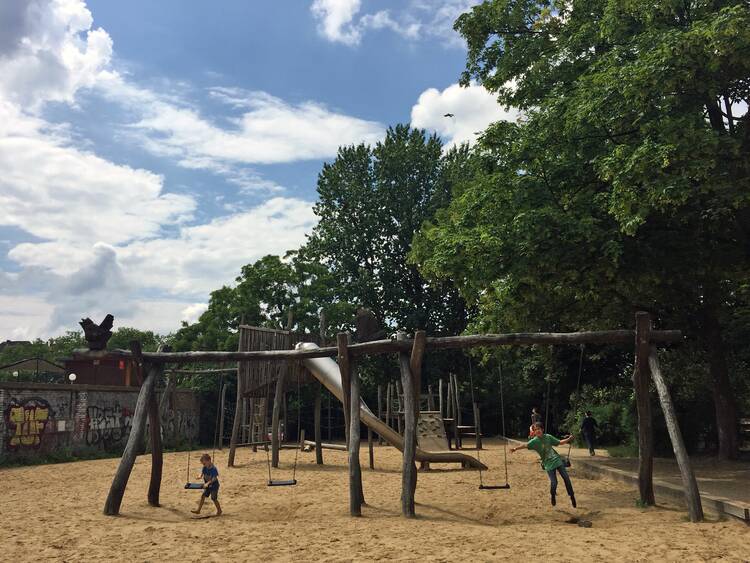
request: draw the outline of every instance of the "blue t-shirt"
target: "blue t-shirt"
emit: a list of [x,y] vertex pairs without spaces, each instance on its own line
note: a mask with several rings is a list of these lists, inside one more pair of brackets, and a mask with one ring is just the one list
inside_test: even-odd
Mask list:
[[213,465],[210,467],[202,467],[202,474],[203,478],[206,483],[210,481],[211,479],[216,478],[215,482],[212,486],[219,487],[218,477],[219,473],[217,467]]

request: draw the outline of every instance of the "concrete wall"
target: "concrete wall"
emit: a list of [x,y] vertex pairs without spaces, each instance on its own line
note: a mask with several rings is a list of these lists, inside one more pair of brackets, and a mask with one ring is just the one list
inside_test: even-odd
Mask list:
[[[96,450],[118,452],[123,449],[129,434],[138,393],[138,388],[106,386],[19,383],[0,383],[0,462],[56,454],[71,453],[81,455]],[[161,426],[166,448],[197,442],[199,434],[199,400],[192,391],[178,390],[168,400],[168,407]]]

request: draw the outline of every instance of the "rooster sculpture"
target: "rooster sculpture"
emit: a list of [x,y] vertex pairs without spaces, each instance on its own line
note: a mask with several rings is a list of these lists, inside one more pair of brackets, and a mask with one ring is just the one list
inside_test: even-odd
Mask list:
[[83,329],[85,338],[87,340],[90,350],[103,350],[106,348],[108,341],[113,334],[111,330],[113,326],[114,316],[108,313],[103,321],[98,325],[89,318],[82,319],[79,323]]

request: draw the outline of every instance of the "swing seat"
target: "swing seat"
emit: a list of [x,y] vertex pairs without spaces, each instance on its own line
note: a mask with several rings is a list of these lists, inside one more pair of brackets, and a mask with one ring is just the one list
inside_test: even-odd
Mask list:
[[297,484],[297,480],[296,479],[293,479],[289,480],[269,480],[267,484],[267,486],[271,487],[274,486],[293,486]]
[[511,488],[510,484],[506,484],[504,485],[480,485],[479,488],[481,490],[508,490]]
[[184,485],[184,489],[189,490],[196,490],[205,488],[203,483],[191,483],[189,482]]

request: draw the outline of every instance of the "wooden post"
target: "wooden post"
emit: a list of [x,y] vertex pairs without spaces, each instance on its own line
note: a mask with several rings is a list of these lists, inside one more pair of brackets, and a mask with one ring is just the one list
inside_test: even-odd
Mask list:
[[[379,384],[377,388],[378,413],[378,419],[382,421],[383,420],[382,395],[382,385]],[[378,439],[379,445],[383,445],[383,438],[378,433]]]
[[249,399],[250,411],[250,442],[253,443],[252,449],[253,453],[257,452],[257,445],[254,443],[260,441],[258,425],[260,406],[260,399],[252,398]]
[[105,515],[118,515],[127,484],[145,433],[146,421],[149,415],[149,402],[155,386],[158,373],[158,369],[154,364],[150,368],[140,389],[133,416],[131,430],[121,459],[115,474],[105,503],[104,510]]
[[397,410],[397,429],[399,434],[403,434],[402,421],[402,413],[404,413],[404,409],[402,401],[403,391],[403,387],[402,383],[398,380],[396,380],[394,389],[396,394]]
[[428,401],[427,399],[428,406],[428,410],[430,411],[434,411],[435,409],[433,392],[433,388],[432,385],[428,385]]
[[[160,487],[162,479],[163,459],[163,448],[159,410],[156,394],[156,381],[151,391],[149,399],[149,411],[148,415],[149,425],[149,435],[150,439],[152,460],[150,482],[148,492],[148,501],[150,505],[156,507],[160,506]],[[163,364],[157,364],[154,368],[151,376],[157,381],[163,372]]]
[[321,421],[322,393],[322,385],[318,382],[315,387],[314,420],[314,432],[316,464],[321,465],[323,464]]
[[453,373],[451,376],[452,379],[451,384],[453,393],[452,394],[453,401],[454,437],[456,449],[462,449],[462,440],[459,428],[462,424],[462,417],[457,380],[457,376]]
[[679,468],[683,484],[684,492],[691,522],[698,522],[704,519],[702,505],[697,483],[678,423],[673,403],[659,365],[656,346],[651,345],[649,359],[649,366],[659,397],[673,449]]
[[277,372],[278,374],[276,383],[272,416],[271,444],[272,454],[272,468],[278,468],[279,462],[279,450],[280,446],[279,433],[279,429],[282,407],[282,402],[285,396],[284,391],[284,382],[286,371],[285,366],[280,366]]
[[369,461],[369,466],[371,470],[374,470],[374,448],[373,433],[372,429],[368,426],[367,430],[368,434],[368,439]]
[[331,397],[332,396],[328,395],[327,408],[327,438],[330,443],[332,439],[332,412]]
[[342,365],[349,367],[350,391],[349,395],[350,421],[348,451],[350,495],[350,516],[361,516],[361,506],[364,502],[360,458],[360,446],[361,442],[360,431],[360,382],[358,370],[351,365],[348,349],[339,347],[339,357],[346,356],[346,360]]
[[223,450],[223,445],[225,426],[225,410],[226,400],[227,384],[223,383],[221,391],[220,410],[219,437],[219,450]]
[[[415,452],[417,441],[417,431],[421,407],[420,403],[421,391],[421,377],[424,353],[426,349],[426,333],[423,329],[414,332],[414,337],[410,359],[410,370],[413,380],[414,412],[412,416],[415,436]],[[416,491],[416,477],[412,484],[412,497],[413,499]],[[405,412],[404,417],[406,421],[407,414]],[[428,468],[427,465],[422,467]]]
[[444,402],[443,397],[443,381],[441,377],[439,380],[438,393],[439,409],[441,418],[443,418],[444,414],[444,410],[443,405]]
[[479,450],[483,449],[481,433],[481,426],[480,411],[479,406],[475,401],[473,404],[473,410],[475,430],[475,449]]
[[655,498],[653,488],[653,437],[652,418],[649,391],[649,364],[651,321],[650,315],[646,312],[637,312],[636,317],[635,344],[635,367],[633,379],[637,409],[638,429],[639,459],[638,471],[640,502],[645,505],[655,505]]
[[282,399],[282,406],[283,418],[282,416],[283,424],[280,426],[284,429],[282,433],[283,437],[282,442],[285,442],[289,441],[288,418],[288,394],[285,392]]
[[348,448],[350,441],[350,423],[351,399],[350,395],[351,391],[351,369],[349,352],[347,348],[350,341],[349,333],[337,333],[338,361],[342,384],[343,405],[345,429],[345,440]]
[[244,393],[244,378],[239,367],[239,363],[238,361],[237,380],[237,393],[234,416],[232,427],[232,433],[230,439],[230,449],[228,457],[228,467],[234,467],[236,449],[241,427],[241,415],[242,401]]
[[[415,383],[410,364],[410,358],[408,354],[400,351],[399,356],[400,368],[404,393],[404,440],[402,464],[402,491],[401,495],[402,513],[405,517],[415,517],[414,493],[416,488],[417,474],[417,468],[415,463],[416,455],[416,427],[415,423],[416,401],[414,393]],[[397,340],[407,340],[406,333],[398,332]]]
[[391,403],[393,399],[393,392],[391,389],[391,384],[389,380],[386,390],[385,397],[385,423],[393,429],[393,418],[391,415]]

